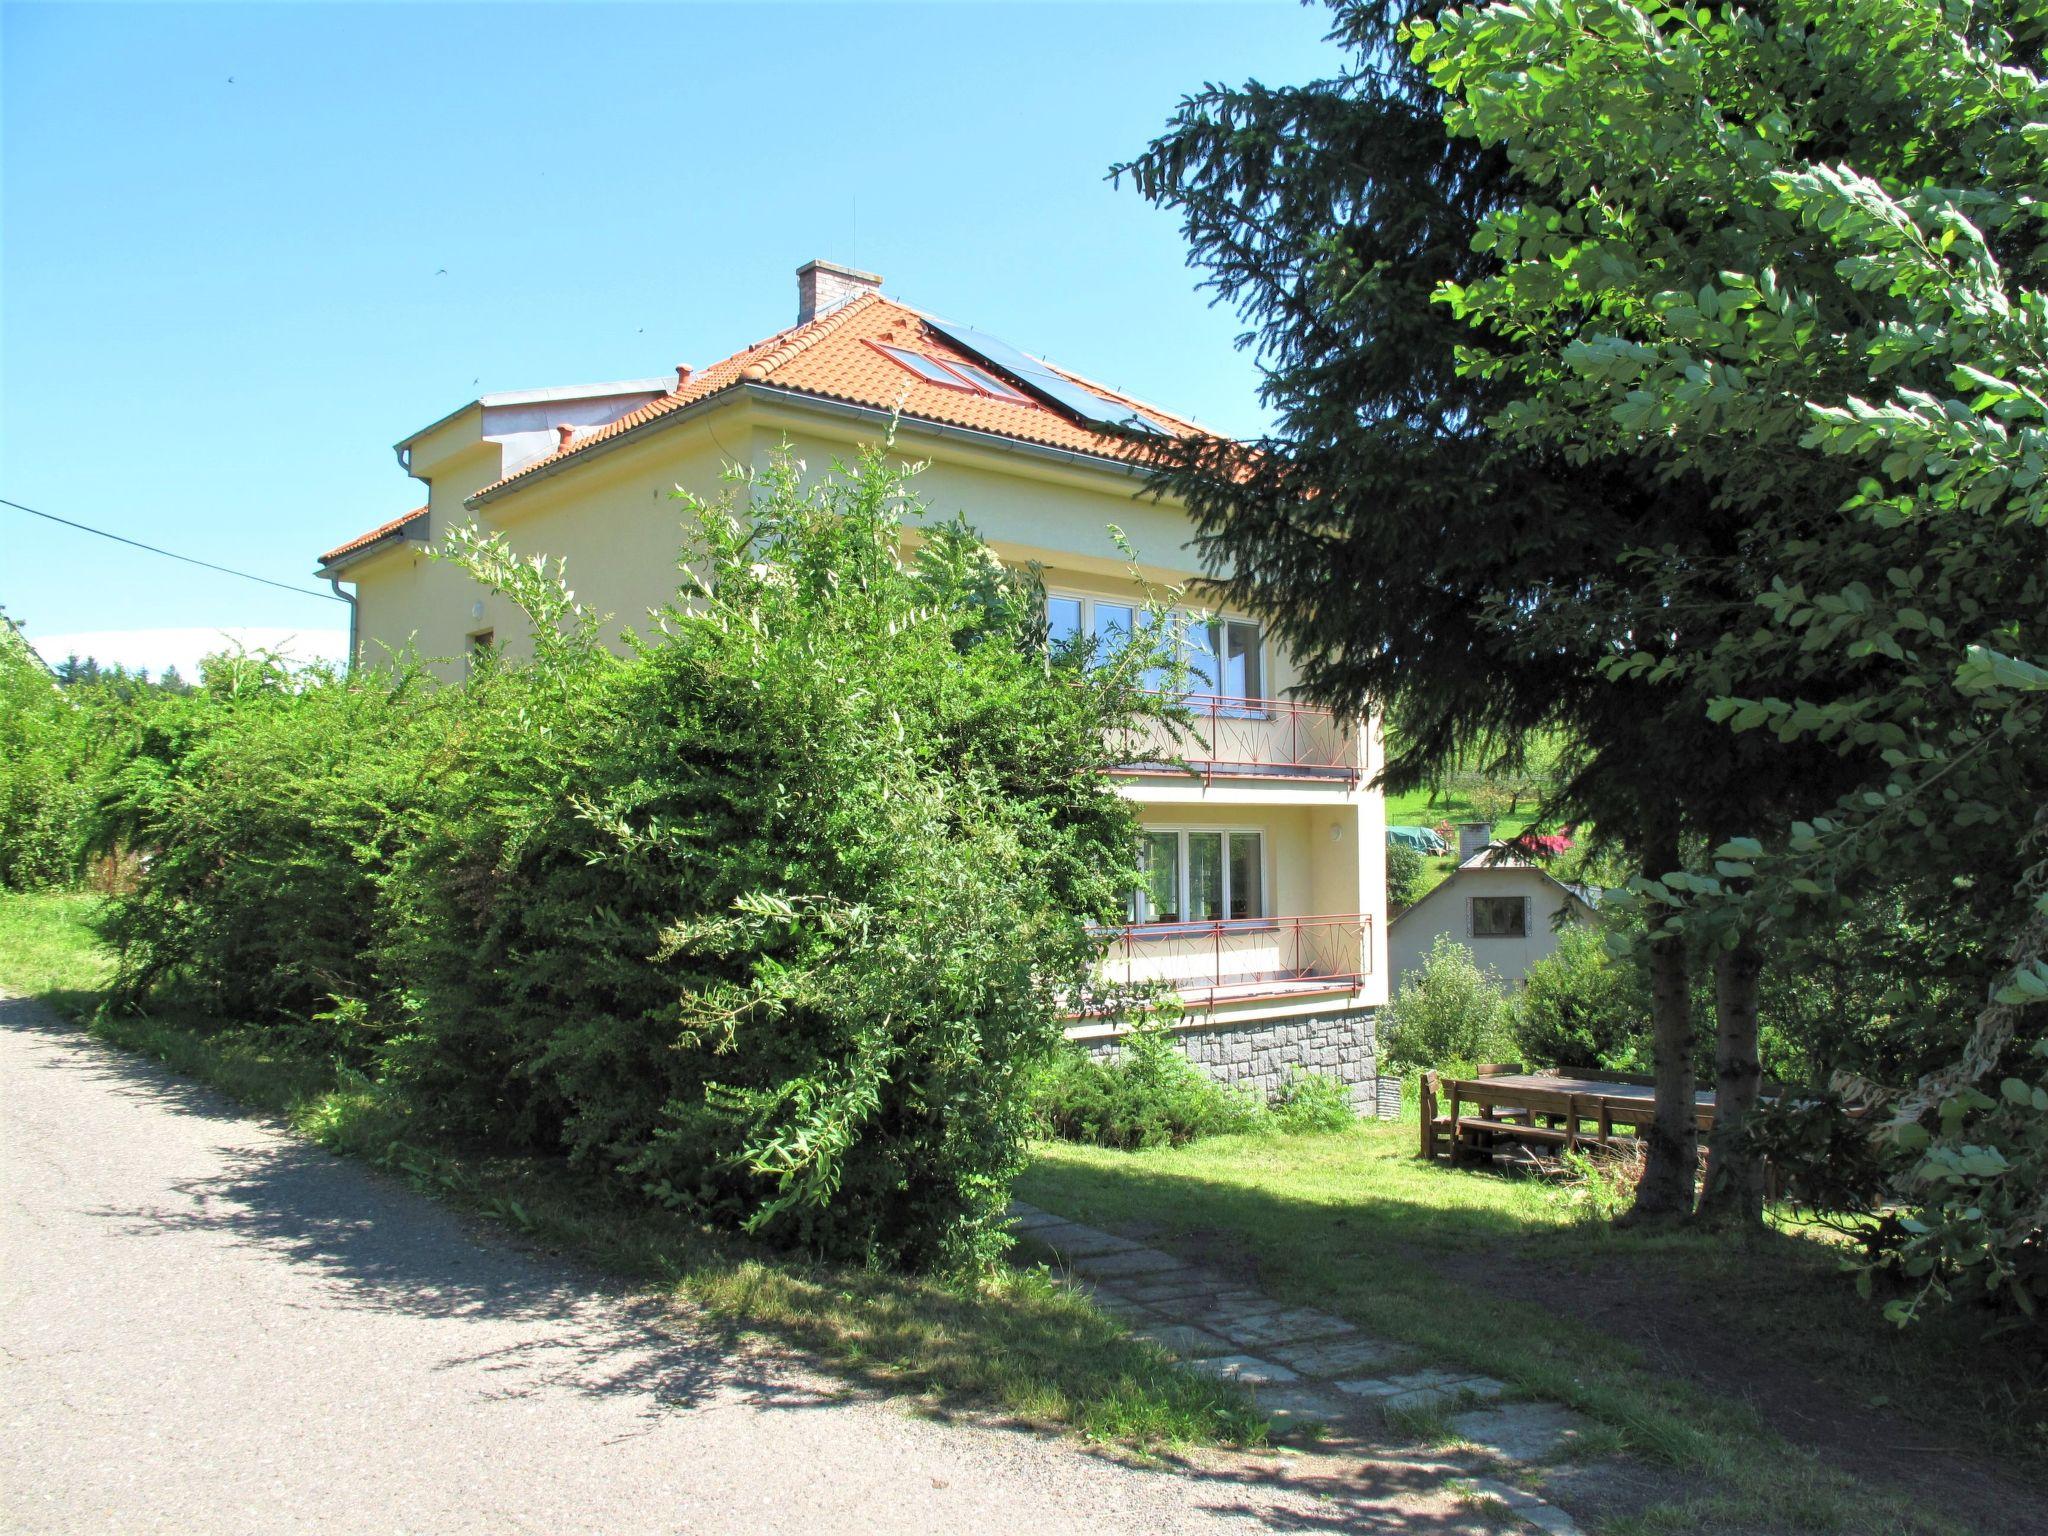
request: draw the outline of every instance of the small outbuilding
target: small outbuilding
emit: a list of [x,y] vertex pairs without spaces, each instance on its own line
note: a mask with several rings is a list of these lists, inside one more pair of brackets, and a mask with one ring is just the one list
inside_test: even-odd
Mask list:
[[1390,983],[1397,989],[1406,973],[1419,970],[1439,936],[1447,935],[1472,951],[1481,967],[1495,972],[1505,984],[1520,985],[1531,966],[1557,950],[1560,912],[1566,921],[1586,921],[1595,914],[1587,895],[1557,880],[1522,851],[1492,838],[1486,826],[1461,827],[1460,864],[1443,882],[1391,920],[1389,928]]

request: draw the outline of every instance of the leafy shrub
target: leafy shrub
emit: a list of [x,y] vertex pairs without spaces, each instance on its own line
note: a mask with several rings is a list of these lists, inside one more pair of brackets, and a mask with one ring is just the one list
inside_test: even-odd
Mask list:
[[1440,934],[1420,970],[1403,975],[1399,988],[1379,1016],[1379,1043],[1384,1064],[1396,1071],[1467,1070],[1480,1063],[1508,1059],[1515,1047],[1513,1010],[1494,973],[1480,969],[1470,949]]
[[77,712],[7,618],[0,614],[0,889],[30,889],[64,883],[74,872],[78,856],[78,825],[86,802]]
[[2048,1038],[2014,1049],[2019,1059],[1992,1094],[1965,1087],[1940,1102],[1927,1125],[1908,1126],[1890,1142],[1905,1163],[1892,1188],[1902,1199],[1865,1238],[1868,1265],[1858,1277],[1867,1294],[1874,1280],[1888,1280],[1904,1293],[1886,1303],[1886,1317],[1903,1326],[1932,1301],[1970,1300],[2037,1323],[2048,1300]]
[[1396,908],[1411,905],[1420,896],[1426,869],[1425,859],[1420,851],[1406,844],[1390,842],[1386,851],[1386,879],[1388,904]]
[[1523,1061],[1550,1066],[1584,1069],[1641,1070],[1648,1039],[1649,998],[1640,973],[1632,962],[1609,954],[1599,928],[1576,923],[1560,932],[1558,950],[1532,965],[1514,1002],[1516,1053]]
[[1778,1172],[1786,1195],[1853,1239],[1861,1254],[1851,1262],[1863,1294],[1886,1289],[1885,1315],[1903,1326],[1933,1303],[1965,1300],[2017,1318],[2036,1319],[2048,1297],[2048,1229],[2043,1220],[2043,1191],[2048,1188],[2048,1039],[2013,1048],[2012,1070],[1999,1077],[1996,1095],[1965,1086],[1940,1101],[1921,1121],[1885,1126],[1883,1105],[1862,1121],[1849,1116],[1834,1093],[1763,1105],[1751,1129],[1752,1142]]
[[620,661],[556,580],[485,538],[458,550],[473,572],[525,607],[537,633],[534,663],[486,669],[473,741],[439,781],[429,827],[392,886],[413,1016],[389,1063],[438,1113],[462,1127],[564,1151],[655,1200],[829,1256],[916,1267],[970,1265],[991,1257],[1028,1122],[1027,1083],[1060,1041],[1063,1003],[1077,994],[1098,956],[1088,925],[1116,919],[1128,884],[1134,813],[1105,783],[1110,736],[1156,706],[1141,687],[1149,652],[1049,665],[1036,585],[1006,570],[962,524],[923,526],[915,556],[902,554],[905,478],[872,452],[854,473],[805,486],[803,466],[781,454],[739,502],[695,503],[694,585]]
[[420,798],[438,698],[411,668],[350,679],[326,667],[299,671],[272,655],[209,657],[202,687],[187,695],[162,694],[137,704],[126,749],[104,775],[90,819],[89,844],[96,851],[129,850],[139,856],[134,889],[110,902],[103,927],[121,957],[115,996],[132,1001],[162,991],[225,1018],[257,1023],[307,1019],[339,998],[365,1000],[387,986],[376,971],[380,883],[401,841],[405,816]]
[[1117,1053],[1106,1061],[1071,1045],[1060,1050],[1038,1088],[1035,1110],[1041,1132],[1061,1139],[1126,1150],[1178,1145],[1206,1136],[1250,1132],[1265,1128],[1267,1108],[1248,1092],[1223,1087],[1188,1061],[1164,1029],[1140,1028],[1125,1036]]
[[1354,1128],[1357,1120],[1347,1085],[1332,1076],[1296,1069],[1270,1105],[1275,1128],[1292,1133],[1324,1133]]

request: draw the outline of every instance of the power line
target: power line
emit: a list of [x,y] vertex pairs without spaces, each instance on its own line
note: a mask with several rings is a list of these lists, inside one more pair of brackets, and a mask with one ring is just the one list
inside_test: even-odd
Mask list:
[[1,497],[0,504],[52,522],[90,533],[164,557],[301,595],[311,596],[324,600],[342,602],[347,601],[333,594],[295,586],[153,546],[115,533],[51,514]]

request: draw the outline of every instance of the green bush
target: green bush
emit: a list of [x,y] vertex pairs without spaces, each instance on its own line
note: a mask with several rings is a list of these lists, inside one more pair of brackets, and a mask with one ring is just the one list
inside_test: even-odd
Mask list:
[[0,614],[0,888],[21,890],[64,884],[75,875],[79,854],[79,823],[88,796],[83,781],[82,728],[76,705],[64,696],[5,614]]
[[1270,1105],[1275,1127],[1288,1133],[1326,1133],[1349,1129],[1356,1124],[1356,1113],[1352,1106],[1349,1088],[1345,1083],[1328,1075],[1296,1069]]
[[1404,843],[1390,842],[1386,851],[1386,873],[1387,897],[1390,908],[1398,908],[1410,905],[1419,898],[1426,872],[1426,860],[1420,851]]
[[1459,1072],[1485,1062],[1510,1059],[1515,1047],[1513,1009],[1493,972],[1481,970],[1470,949],[1441,934],[1419,970],[1403,976],[1398,990],[1379,1015],[1379,1043],[1383,1064],[1397,1072],[1411,1073],[1427,1069]]
[[1517,1057],[1530,1064],[1579,1069],[1647,1070],[1644,1058],[1649,1038],[1649,998],[1639,970],[1631,961],[1609,954],[1599,928],[1576,923],[1561,931],[1557,951],[1532,965],[1514,1002],[1514,1030]]
[[1009,1178],[1020,1164],[1034,1070],[1060,1043],[1064,1003],[1080,991],[1098,955],[1090,924],[1116,920],[1130,879],[1133,810],[1106,786],[1110,737],[1156,706],[1141,686],[1150,653],[1048,663],[1036,583],[1006,570],[962,524],[922,526],[914,557],[902,554],[905,480],[877,454],[807,487],[802,466],[784,454],[736,502],[695,504],[697,581],[620,660],[606,653],[563,589],[493,540],[472,539],[459,551],[472,570],[525,606],[540,638],[532,665],[486,669],[473,743],[438,781],[429,824],[392,885],[403,938],[394,951],[414,1006],[389,1065],[434,1111],[465,1128],[565,1152],[659,1202],[835,1258],[921,1267],[974,1265],[999,1251]]
[[412,667],[350,679],[326,667],[300,670],[267,653],[209,657],[202,687],[188,694],[157,694],[135,704],[127,743],[101,781],[87,832],[91,850],[139,855],[136,888],[111,900],[102,923],[121,960],[114,995],[130,1003],[155,992],[236,1022],[307,1024],[341,1000],[360,1004],[390,989],[377,967],[381,881],[405,835],[406,818],[419,802],[436,736],[432,719],[458,701],[428,688]]
[[1065,1140],[1127,1150],[1179,1145],[1206,1136],[1257,1131],[1266,1127],[1268,1109],[1253,1095],[1218,1084],[1187,1060],[1164,1029],[1146,1026],[1126,1035],[1115,1055],[1105,1060],[1069,1045],[1055,1056],[1037,1090],[1035,1111],[1041,1133]]

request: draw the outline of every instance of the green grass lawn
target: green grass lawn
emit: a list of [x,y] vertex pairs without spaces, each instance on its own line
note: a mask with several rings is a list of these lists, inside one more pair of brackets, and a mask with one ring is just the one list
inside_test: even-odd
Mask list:
[[[1386,815],[1389,826],[1418,826],[1434,828],[1447,821],[1453,824],[1448,854],[1425,858],[1423,881],[1417,893],[1418,898],[1446,879],[1458,864],[1456,823],[1482,819],[1468,801],[1454,792],[1424,788],[1386,797]],[[1524,806],[1523,813],[1504,818],[1492,826],[1496,838],[1511,838],[1533,825],[1532,806]]]
[[1241,1389],[1187,1372],[1039,1270],[1003,1270],[981,1284],[956,1284],[794,1262],[634,1201],[554,1160],[508,1156],[438,1141],[421,1130],[404,1104],[362,1079],[295,1047],[290,1032],[223,1025],[208,1020],[113,1013],[98,1006],[112,963],[89,927],[97,897],[0,892],[0,988],[45,999],[115,1046],[149,1055],[257,1110],[282,1115],[294,1130],[339,1152],[363,1158],[532,1242],[632,1279],[740,1333],[815,1351],[859,1384],[920,1395],[933,1411],[968,1409],[1138,1447],[1260,1443],[1266,1427]]
[[[1285,1300],[1328,1308],[1427,1357],[1496,1375],[1521,1393],[1574,1405],[1604,1426],[1590,1449],[1624,1447],[1669,1484],[1647,1508],[1599,1527],[1614,1536],[1670,1532],[1958,1532],[1983,1528],[1954,1496],[2039,1498],[2048,1444],[2048,1408],[2013,1343],[1982,1345],[1957,1318],[1901,1336],[1852,1292],[1825,1237],[1786,1227],[1737,1250],[1690,1233],[1619,1233],[1593,1217],[1577,1191],[1418,1161],[1414,1125],[1370,1123],[1337,1134],[1218,1138],[1171,1150],[1127,1154],[1065,1144],[1041,1145],[1018,1193],[1065,1216],[1120,1229],[1223,1268]],[[544,1248],[597,1264],[706,1313],[733,1331],[814,1350],[866,1385],[920,1394],[935,1412],[967,1407],[1138,1446],[1255,1442],[1263,1424],[1241,1392],[1182,1370],[1037,1271],[1011,1271],[972,1287],[796,1263],[616,1196],[558,1163],[439,1143],[421,1132],[405,1105],[270,1031],[96,1009],[111,966],[89,929],[94,897],[0,895],[0,987],[45,997],[115,1045],[147,1054],[286,1120],[301,1134],[380,1166]],[[1907,1443],[1977,1451],[1967,1469],[1882,1454]],[[1809,1435],[1800,1422],[1831,1404],[1841,1420]],[[1891,1474],[1928,1474],[1901,1491]]]
[[[1064,1144],[1042,1146],[1018,1193],[1033,1203],[1231,1268],[1280,1299],[1332,1309],[1371,1331],[1589,1413],[1643,1460],[1679,1473],[1686,1493],[1620,1528],[1639,1530],[1900,1531],[1977,1529],[1970,1519],[1946,1520],[1939,1499],[1918,1511],[1911,1492],[1880,1492],[1848,1469],[1854,1454],[1797,1450],[1768,1420],[1786,1402],[1796,1422],[1818,1394],[1880,1421],[1891,1441],[1981,1448],[2023,1480],[2042,1477],[2048,1456],[2048,1407],[2024,1390],[2009,1347],[1980,1344],[1962,1319],[1902,1336],[1853,1293],[1829,1241],[1812,1231],[1779,1228],[1738,1249],[1696,1233],[1621,1233],[1591,1215],[1583,1192],[1418,1160],[1412,1121],[1326,1135],[1214,1139],[1175,1149],[1129,1154]],[[1710,1390],[1691,1381],[1721,1341],[1736,1389]],[[1636,1312],[1655,1312],[1666,1342],[1653,1351],[1635,1334]]]

